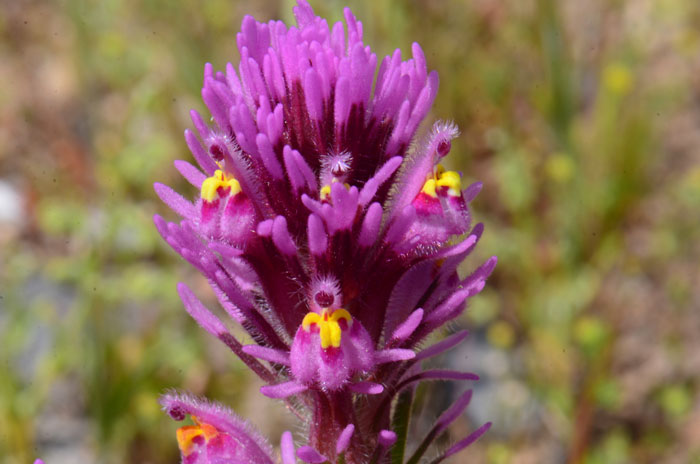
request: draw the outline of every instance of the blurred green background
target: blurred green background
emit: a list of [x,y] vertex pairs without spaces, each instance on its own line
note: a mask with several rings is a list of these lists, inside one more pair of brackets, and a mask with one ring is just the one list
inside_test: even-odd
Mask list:
[[[472,340],[458,353],[439,362],[475,368],[482,375],[469,413],[453,429],[453,438],[486,420],[494,420],[493,430],[453,462],[505,463],[700,463],[700,3],[687,0],[574,0],[347,1],[364,24],[366,41],[381,56],[419,41],[442,85],[430,119],[454,119],[463,133],[453,144],[451,163],[485,188],[474,204],[474,218],[487,224],[485,237],[468,267],[495,253],[500,259],[497,271],[460,323],[472,329]],[[194,195],[172,166],[173,159],[191,159],[182,136],[190,108],[204,109],[199,96],[204,61],[222,70],[227,61],[238,62],[234,38],[243,15],[291,20],[291,1],[60,0],[56,1],[8,0],[0,2],[0,277],[0,463],[21,464],[43,455],[48,463],[178,463],[174,423],[158,410],[157,395],[175,386],[231,404],[277,442],[280,432],[294,423],[281,405],[260,399],[258,384],[231,355],[190,321],[176,295],[175,283],[184,279],[211,301],[206,285],[157,235],[150,218],[155,212],[174,218],[153,195],[152,182],[161,181]],[[312,0],[317,13],[337,21],[346,2]]]

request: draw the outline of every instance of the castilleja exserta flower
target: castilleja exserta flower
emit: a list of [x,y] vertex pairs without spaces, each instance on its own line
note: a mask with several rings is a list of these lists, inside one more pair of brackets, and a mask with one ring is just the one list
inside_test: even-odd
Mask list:
[[[183,219],[177,224],[154,218],[160,234],[180,254],[206,276],[225,312],[245,329],[253,342],[243,346],[183,283],[178,289],[188,313],[204,328],[224,343],[266,383],[261,394],[285,401],[292,412],[305,422],[307,444],[297,449],[289,432],[282,435],[281,462],[334,463],[403,462],[410,393],[422,380],[477,380],[473,373],[421,369],[421,361],[455,346],[467,333],[459,332],[432,346],[421,348],[428,335],[463,312],[467,299],[480,291],[496,262],[493,257],[464,279],[458,276],[457,267],[473,249],[484,228],[479,224],[472,228],[468,205],[482,185],[463,186],[462,175],[441,165],[459,131],[453,124],[437,122],[421,142],[415,139],[417,129],[431,107],[438,88],[437,73],[427,71],[425,56],[417,44],[412,45],[412,58],[403,61],[400,49],[381,60],[375,79],[378,58],[362,41],[362,26],[346,8],[345,21],[330,28],[325,20],[316,16],[305,0],[293,9],[299,26],[291,28],[278,21],[259,23],[247,16],[236,39],[241,58],[238,68],[228,64],[224,73],[205,67],[202,97],[212,116],[209,122],[193,110],[194,131],[186,131],[185,138],[199,167],[177,160],[176,167],[199,192],[194,202],[158,183],[155,192]],[[176,421],[191,416],[192,424],[178,429],[177,436],[184,463],[276,463],[271,446],[247,424],[223,407],[187,395],[165,394],[161,404]],[[406,462],[417,462],[430,444],[468,406],[469,391],[450,406]],[[488,423],[435,458],[441,460],[467,446],[488,428]]]

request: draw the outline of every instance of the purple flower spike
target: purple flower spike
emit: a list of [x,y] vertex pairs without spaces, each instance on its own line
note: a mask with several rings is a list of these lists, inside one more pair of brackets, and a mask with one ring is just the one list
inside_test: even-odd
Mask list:
[[[206,330],[221,340],[265,382],[261,394],[283,400],[307,427],[308,443],[297,450],[288,431],[281,438],[281,457],[284,464],[296,461],[359,464],[370,458],[381,464],[388,461],[388,448],[403,443],[392,429],[392,402],[399,392],[423,381],[459,381],[479,379],[475,374],[438,369],[421,370],[421,361],[454,347],[467,336],[463,331],[425,348],[426,337],[463,312],[470,298],[482,290],[497,261],[493,257],[466,278],[457,272],[482,235],[483,225],[473,226],[469,206],[482,184],[465,185],[461,174],[442,166],[460,132],[453,123],[437,122],[422,142],[415,134],[431,107],[438,90],[438,74],[429,70],[423,50],[415,43],[407,60],[399,50],[380,60],[363,41],[363,25],[345,8],[345,23],[330,24],[315,15],[307,1],[299,0],[293,11],[298,25],[290,27],[279,21],[261,23],[246,15],[236,39],[241,61],[220,72],[205,64],[202,97],[211,115],[191,114],[194,129],[185,132],[185,139],[199,168],[185,161],[175,161],[175,167],[195,189],[183,194],[157,183],[155,192],[180,218],[174,223],[155,217],[156,227],[167,243],[206,277],[226,314],[242,326],[253,343],[244,346],[227,330],[225,322],[208,310],[184,284],[177,287],[188,313]],[[162,403],[174,419],[195,418],[180,440],[185,462],[218,462],[225,457],[237,463],[248,452],[243,462],[269,462],[269,447],[227,411],[190,398],[167,394]],[[468,403],[463,396],[433,430],[441,431]],[[486,430],[481,429],[446,452],[455,453]]]

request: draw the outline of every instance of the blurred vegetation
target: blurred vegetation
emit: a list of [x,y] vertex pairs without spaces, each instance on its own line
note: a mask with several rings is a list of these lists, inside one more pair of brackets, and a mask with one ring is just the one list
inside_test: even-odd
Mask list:
[[[656,0],[578,2],[574,0],[372,1],[348,1],[365,26],[366,41],[381,56],[418,40],[442,82],[432,118],[454,119],[462,130],[450,160],[471,180],[483,180],[485,189],[474,204],[474,217],[488,226],[478,256],[499,255],[498,270],[463,320],[489,353],[507,359],[505,372],[483,374],[489,394],[476,392],[474,408],[496,422],[493,430],[466,453],[475,463],[700,463],[700,223],[700,3]],[[167,388],[182,388],[230,403],[275,438],[290,420],[279,406],[259,401],[256,384],[227,352],[189,321],[175,293],[176,281],[200,282],[200,296],[208,295],[203,282],[159,239],[151,222],[153,212],[168,214],[150,187],[155,180],[189,191],[172,166],[172,160],[190,158],[182,138],[190,108],[204,109],[199,97],[203,62],[211,61],[218,70],[237,58],[234,38],[243,15],[290,20],[291,2],[258,1],[62,0],[51,2],[20,0],[0,3],[0,188],[19,194],[19,211],[10,215],[12,195],[0,197],[0,241],[0,462],[19,464],[43,455],[48,463],[81,462],[178,462],[173,423],[160,412],[155,398]],[[338,21],[345,2],[312,2],[319,14]]]

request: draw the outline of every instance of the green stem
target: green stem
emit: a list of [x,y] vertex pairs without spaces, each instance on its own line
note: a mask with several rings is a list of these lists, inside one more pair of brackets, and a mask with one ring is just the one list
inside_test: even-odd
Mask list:
[[397,435],[397,440],[391,450],[391,464],[402,464],[404,458],[409,426],[411,410],[414,396],[414,388],[409,388],[399,393],[392,419],[392,429]]

